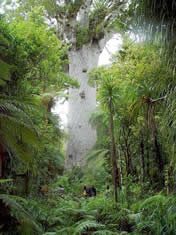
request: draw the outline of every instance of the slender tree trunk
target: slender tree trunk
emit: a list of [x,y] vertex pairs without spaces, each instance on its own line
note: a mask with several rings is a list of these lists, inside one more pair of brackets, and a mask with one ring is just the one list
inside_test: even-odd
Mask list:
[[152,135],[153,143],[153,147],[155,154],[155,159],[157,166],[158,164],[158,169],[160,173],[160,181],[164,187],[164,171],[163,173],[164,168],[164,164],[162,156],[161,151],[158,140],[157,132],[157,128],[155,118],[155,107],[153,103],[150,105],[151,119]]
[[0,180],[3,176],[3,165],[4,157],[3,148],[1,144],[0,147]]
[[129,137],[130,135],[130,131],[128,128],[127,132],[125,132],[125,128],[123,128],[123,135],[125,144],[124,149],[125,160],[126,164],[126,168],[127,176],[133,172],[132,162],[131,158],[130,147]]
[[142,137],[140,145],[141,155],[142,170],[142,181],[144,184],[145,178],[145,166],[144,151],[144,142],[143,137]]
[[24,176],[24,192],[27,196],[29,192],[29,173],[28,170]]
[[122,144],[121,148],[124,154],[125,160],[125,168],[126,172],[126,176],[127,178],[129,174],[128,165],[128,159],[126,149],[126,147],[122,147],[124,146]]
[[0,155],[0,180],[3,176],[3,157],[1,152]]
[[158,145],[157,135],[155,135],[154,140],[154,148],[156,156],[156,162],[157,162],[160,173],[163,173],[164,166],[162,157],[159,144]]
[[120,175],[120,181],[121,179],[120,185],[122,186],[123,181],[122,168],[122,162],[120,149],[118,150],[119,156],[119,165],[120,163],[119,167]]
[[126,147],[127,163],[127,167],[128,175],[132,173],[132,167],[131,154],[130,153],[128,143]]
[[147,147],[147,158],[146,169],[146,173],[148,180],[150,176],[149,173],[150,166],[149,157],[149,147]]
[[125,160],[126,172],[127,177],[128,175],[128,161],[126,152],[124,148],[122,146],[123,149]]
[[156,164],[158,165],[158,169],[160,173],[160,181],[163,187],[164,185],[164,164],[160,148],[157,137],[157,135],[155,132],[154,141],[153,139],[154,148],[156,159]]
[[165,171],[165,184],[167,195],[169,195],[169,167],[167,167],[167,169]]
[[111,146],[111,154],[112,170],[112,180],[114,185],[115,201],[117,202],[117,173],[118,172],[116,158],[116,150],[114,134],[114,128],[113,115],[112,98],[110,98],[109,105],[109,113],[110,117],[109,115],[110,121],[110,130]]

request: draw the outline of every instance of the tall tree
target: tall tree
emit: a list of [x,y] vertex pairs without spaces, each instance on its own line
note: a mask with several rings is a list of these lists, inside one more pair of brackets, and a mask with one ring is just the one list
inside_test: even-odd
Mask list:
[[54,23],[56,27],[56,33],[59,39],[62,39],[71,46],[68,53],[69,63],[69,75],[76,78],[80,85],[79,89],[69,89],[70,98],[69,99],[69,107],[68,128],[69,138],[67,146],[66,167],[70,167],[73,165],[84,165],[85,161],[83,157],[92,147],[95,143],[96,139],[96,132],[90,125],[88,121],[90,113],[96,108],[96,89],[88,86],[87,80],[88,82],[87,72],[97,65],[99,56],[106,42],[109,38],[106,34],[113,25],[117,18],[120,22],[120,17],[126,4],[126,1],[117,0],[103,1],[98,0],[94,1],[90,0],[66,0],[62,1],[50,0],[43,0],[40,2],[33,0],[27,0],[20,3],[24,10],[28,9],[29,10],[35,5],[44,6],[44,14],[50,21],[50,23]]
[[119,166],[117,165],[117,161],[116,140],[115,142],[114,119],[115,113],[114,106],[118,99],[118,93],[119,89],[116,83],[116,76],[115,76],[107,70],[103,68],[101,69],[96,69],[92,70],[89,74],[90,78],[89,82],[91,83],[89,84],[95,85],[97,82],[98,91],[97,98],[100,103],[101,107],[108,113],[109,119],[109,134],[111,146],[110,150],[111,156],[112,181],[114,186],[114,192],[115,200],[117,203],[117,189],[118,185],[121,186],[121,178]]

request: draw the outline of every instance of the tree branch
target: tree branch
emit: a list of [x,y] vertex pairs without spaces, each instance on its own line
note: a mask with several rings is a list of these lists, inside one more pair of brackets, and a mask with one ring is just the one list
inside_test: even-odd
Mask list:
[[165,97],[162,97],[155,99],[154,100],[150,98],[150,102],[153,103],[154,103],[167,98],[167,95],[163,96]]

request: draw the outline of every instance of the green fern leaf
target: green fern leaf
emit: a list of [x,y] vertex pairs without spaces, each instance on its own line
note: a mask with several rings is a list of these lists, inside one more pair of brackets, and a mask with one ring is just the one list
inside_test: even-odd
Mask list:
[[78,235],[81,234],[81,233],[86,231],[90,229],[97,229],[95,230],[101,229],[105,227],[105,225],[100,224],[95,221],[91,221],[87,220],[89,221],[82,221],[84,222],[79,221],[77,224],[76,228],[75,229],[74,235]]
[[113,232],[109,230],[100,230],[92,233],[94,234],[92,235],[119,235],[121,234],[117,232]]
[[24,201],[23,202],[27,201],[24,198],[10,195],[2,194],[0,194],[0,199],[10,208],[12,216],[13,216],[18,220],[21,225],[26,224],[31,227],[32,231],[33,229],[33,234],[38,234],[38,233],[42,234],[43,230],[42,230],[41,226],[36,223],[29,213],[29,212],[26,211],[20,203],[20,202]]

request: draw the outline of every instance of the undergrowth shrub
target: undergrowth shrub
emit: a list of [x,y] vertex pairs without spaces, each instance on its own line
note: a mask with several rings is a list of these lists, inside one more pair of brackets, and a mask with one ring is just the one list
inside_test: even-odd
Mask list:
[[150,197],[143,201],[138,202],[138,203],[133,205],[132,207],[138,216],[134,217],[136,221],[136,225],[135,234],[154,234],[159,235],[164,234],[168,235],[172,234],[176,234],[176,199],[174,195],[170,197],[159,194],[154,196]]

